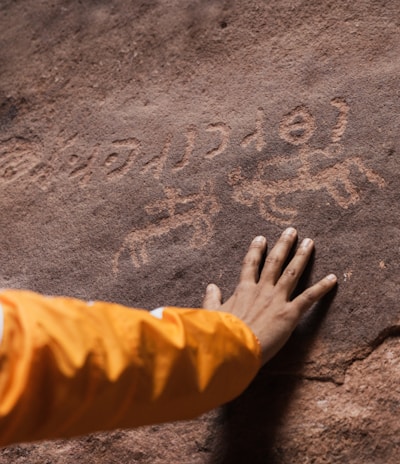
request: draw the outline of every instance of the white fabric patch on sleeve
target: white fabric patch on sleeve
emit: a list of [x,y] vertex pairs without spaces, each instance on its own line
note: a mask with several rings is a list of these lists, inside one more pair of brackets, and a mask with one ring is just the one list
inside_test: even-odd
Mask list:
[[2,306],[0,303],[0,343],[2,342],[4,327],[4,315]]
[[159,319],[162,319],[163,317],[163,315],[164,307],[160,307],[155,309],[151,311],[150,310],[150,314]]

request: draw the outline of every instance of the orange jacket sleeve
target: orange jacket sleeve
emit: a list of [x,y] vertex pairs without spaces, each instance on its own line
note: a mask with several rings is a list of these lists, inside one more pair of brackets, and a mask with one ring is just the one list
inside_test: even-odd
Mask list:
[[193,309],[164,308],[161,320],[144,310],[133,310],[120,305],[102,302],[88,303],[71,298],[45,297],[29,291],[7,290],[0,294],[0,308],[2,315],[2,339],[0,345],[0,446],[17,442],[75,436],[101,430],[109,430],[195,417],[234,398],[246,388],[256,374],[261,364],[259,343],[250,329],[233,315],[221,312]]

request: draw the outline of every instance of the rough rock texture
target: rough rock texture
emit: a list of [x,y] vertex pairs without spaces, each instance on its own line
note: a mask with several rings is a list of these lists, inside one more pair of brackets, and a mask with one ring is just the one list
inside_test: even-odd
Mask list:
[[336,294],[305,319],[286,348],[259,376],[245,394],[230,405],[194,421],[93,436],[75,440],[13,447],[0,451],[0,463],[245,463],[397,463],[400,450],[399,309],[400,259],[398,133],[399,122],[400,14],[396,1],[327,2],[298,0],[185,1],[69,0],[0,1],[0,228],[2,234],[0,286],[30,288],[41,292],[115,301],[148,309],[162,304],[200,306],[204,286],[213,279],[227,295],[233,290],[244,251],[252,237],[262,232],[273,241],[287,224],[295,225],[303,236],[315,237],[317,252],[304,284],[333,271],[341,277]]

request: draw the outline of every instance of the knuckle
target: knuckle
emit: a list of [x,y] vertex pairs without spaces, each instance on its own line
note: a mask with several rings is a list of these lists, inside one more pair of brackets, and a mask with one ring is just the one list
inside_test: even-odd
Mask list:
[[298,313],[293,306],[289,304],[290,305],[286,305],[279,311],[278,315],[279,319],[286,322],[290,324],[294,322],[294,321],[298,319]]
[[289,268],[286,268],[283,274],[287,277],[291,278],[295,278],[298,274],[297,270],[296,269],[292,267],[287,267]]
[[272,254],[273,255],[268,255],[265,260],[265,263],[268,264],[272,265],[276,265],[281,263],[281,259],[277,256]]
[[307,256],[309,254],[309,250],[307,248],[301,247],[297,249],[296,254],[298,256]]
[[242,293],[247,293],[251,291],[253,291],[255,284],[252,283],[247,281],[241,281],[237,286],[234,293],[236,294],[234,295],[238,295]]
[[243,265],[248,266],[258,266],[259,264],[259,259],[258,257],[253,255],[254,254],[247,254],[244,258],[242,262]]
[[316,301],[316,297],[315,292],[311,289],[306,289],[302,294],[302,298],[306,305],[309,306],[310,306]]

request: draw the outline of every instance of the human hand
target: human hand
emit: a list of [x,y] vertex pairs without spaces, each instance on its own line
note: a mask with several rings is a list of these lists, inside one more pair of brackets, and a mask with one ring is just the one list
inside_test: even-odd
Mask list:
[[288,228],[283,233],[268,255],[264,258],[267,246],[265,237],[256,237],[251,244],[243,261],[239,283],[233,295],[223,305],[220,289],[214,284],[208,285],[203,304],[204,308],[228,312],[236,316],[249,326],[261,343],[263,365],[272,358],[284,345],[297,325],[302,315],[316,302],[331,290],[337,282],[337,277],[332,273],[303,292],[291,301],[291,296],[311,256],[314,244],[311,239],[303,240],[289,264],[283,269],[284,264],[296,240],[297,234],[296,229]]

